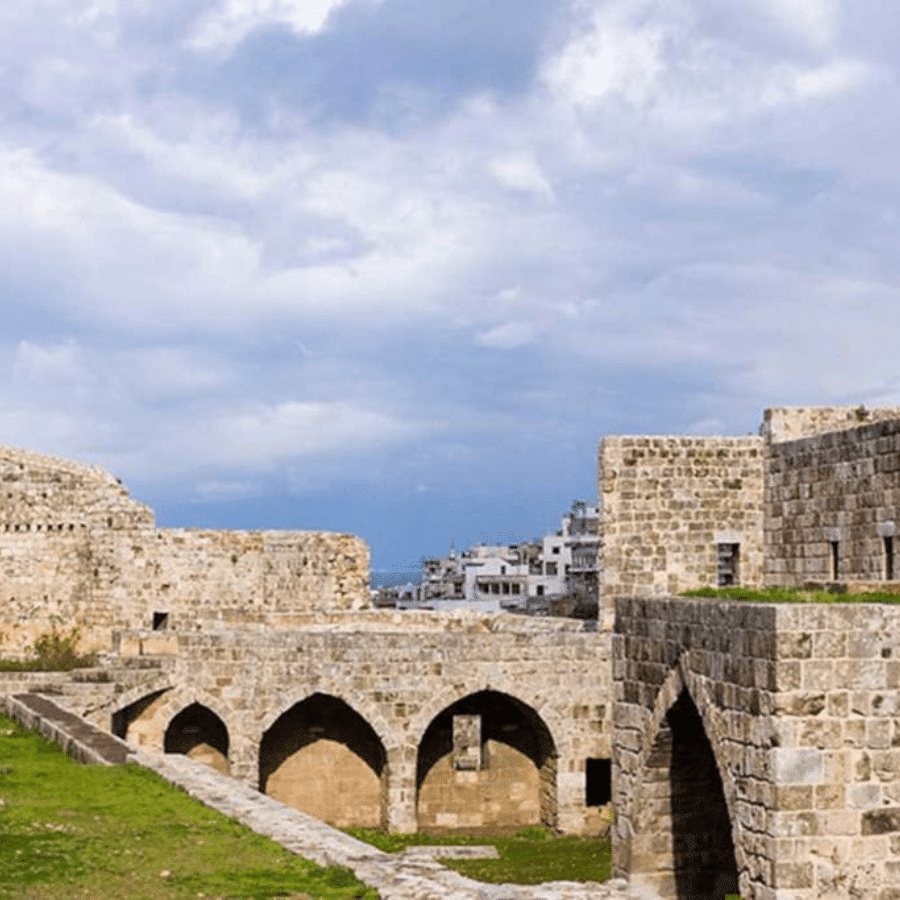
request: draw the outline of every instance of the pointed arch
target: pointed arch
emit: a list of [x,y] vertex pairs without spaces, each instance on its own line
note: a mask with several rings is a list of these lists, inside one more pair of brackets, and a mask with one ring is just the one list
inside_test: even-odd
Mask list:
[[224,774],[230,774],[229,753],[229,733],[224,721],[213,711],[200,703],[194,702],[187,706],[171,719],[164,734],[163,747],[165,753],[180,753],[207,764]]
[[715,709],[704,693],[702,680],[694,676],[683,657],[659,689],[642,743],[637,796],[630,799],[632,831],[628,856],[631,879],[637,884],[652,887],[665,897],[686,898],[716,898],[738,892],[738,875],[744,860],[737,834],[734,786],[727,768],[723,768],[722,749],[708,735],[722,734]]
[[422,830],[500,828],[542,824],[552,827],[556,825],[557,770],[557,749],[549,728],[534,708],[510,694],[488,689],[469,694],[444,707],[429,723],[418,745],[416,782],[418,824]]
[[315,693],[296,703],[277,718],[261,737],[259,757],[259,790],[338,827],[382,827],[386,820],[387,754],[382,740],[365,718],[343,700],[333,695]]

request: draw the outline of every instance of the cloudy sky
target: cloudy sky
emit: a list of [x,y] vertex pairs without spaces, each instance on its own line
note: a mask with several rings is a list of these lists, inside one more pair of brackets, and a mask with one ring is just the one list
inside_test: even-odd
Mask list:
[[596,441],[603,433],[753,433],[766,405],[835,403],[900,404],[897,342],[900,320],[900,175],[898,129],[900,4],[886,0],[416,0],[5,0],[0,15],[0,411],[3,443],[99,462],[155,508],[160,525],[334,529],[359,533],[372,544],[374,570],[414,569],[421,557],[477,541],[528,539],[554,526],[573,499],[595,497]]

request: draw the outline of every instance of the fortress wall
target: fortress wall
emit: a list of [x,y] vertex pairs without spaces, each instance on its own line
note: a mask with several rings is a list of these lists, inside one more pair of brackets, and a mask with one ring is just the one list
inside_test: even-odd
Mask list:
[[717,584],[717,544],[739,544],[739,583],[752,584],[760,582],[763,570],[763,507],[764,441],[757,437],[627,437],[606,437],[600,444],[599,480],[600,514],[600,547],[598,564],[601,588],[601,620],[610,626],[614,596],[670,596],[684,589]]
[[[548,727],[556,746],[556,794],[552,811],[559,828],[572,833],[601,830],[600,809],[585,807],[585,760],[609,757],[609,635],[573,630],[572,620],[528,620],[517,630],[515,617],[447,616],[448,628],[428,631],[393,621],[393,614],[350,614],[342,628],[256,633],[241,631],[172,634],[178,646],[170,683],[178,686],[155,700],[132,721],[127,734],[146,748],[161,747],[167,727],[177,713],[195,701],[209,707],[225,724],[231,738],[231,772],[254,785],[259,774],[259,749],[265,735],[282,715],[316,693],[338,698],[360,715],[379,737],[387,757],[386,788],[388,824],[395,830],[416,830],[416,760],[421,741],[433,719],[458,700],[487,691],[509,696],[531,708]],[[160,649],[158,634],[124,633],[118,642],[123,657]],[[478,772],[456,772],[463,781],[477,780]],[[498,754],[494,771],[503,772]],[[503,816],[503,810],[484,811],[488,814]]]
[[[900,877],[895,861],[900,848],[900,659],[900,606],[876,604],[762,604],[677,598],[669,600],[619,600],[614,648],[614,800],[617,812],[613,857],[618,871],[663,889],[662,897],[687,896],[688,848],[709,843],[703,832],[723,798],[741,879],[740,895],[750,900],[887,897],[897,894]],[[691,734],[671,714],[685,690],[699,712],[699,727]],[[711,745],[715,769],[701,792],[697,775],[705,740]]]
[[102,587],[103,545],[128,541],[153,533],[153,511],[130,498],[126,489],[112,476],[98,468],[6,447],[0,449],[0,650],[20,654],[39,636],[56,626],[66,631],[75,624],[81,629],[86,645],[97,647],[109,646],[112,629],[126,623],[128,610],[120,608]]
[[[756,900],[766,895],[756,889],[769,885],[772,854],[769,818],[772,798],[769,763],[776,670],[775,606],[677,598],[650,600],[620,598],[616,604],[616,631],[613,639],[614,743],[613,799],[617,817],[613,845],[615,874],[630,874],[632,882],[653,887],[665,898],[680,896],[719,896],[738,892],[736,884],[718,892],[700,884],[686,885],[684,880],[696,866],[687,854],[692,846],[714,847],[723,833],[733,836],[738,865],[745,874],[739,896]],[[699,732],[687,734],[666,716],[686,690],[700,715]],[[686,756],[696,768],[704,760],[708,772],[685,772],[681,763]],[[722,859],[717,860],[720,869],[728,868]],[[716,847],[726,857],[727,848]],[[706,757],[711,744],[712,760]]]
[[886,537],[898,544],[893,579],[900,579],[900,533],[895,539],[895,522],[900,521],[900,420],[887,420],[804,439],[771,445],[767,463],[765,538],[766,556],[765,580],[768,584],[801,585],[805,582],[884,581],[887,575]]
[[855,407],[844,406],[786,407],[771,408],[764,411],[761,433],[772,443],[778,443],[816,436],[830,432],[856,428],[862,425],[892,419],[900,419],[900,407],[882,408],[868,408],[863,405]]
[[115,549],[107,587],[119,606],[130,606],[134,612],[124,627],[152,627],[154,613],[168,613],[166,628],[194,630],[224,623],[235,627],[243,622],[249,626],[270,624],[273,616],[358,609],[368,605],[369,553],[365,541],[348,534],[319,532],[221,531],[186,529],[160,529],[139,544],[124,542]]
[[166,627],[196,629],[219,623],[265,625],[274,617],[356,609],[368,605],[369,555],[366,543],[352,535],[320,532],[252,532],[155,529],[153,511],[130,498],[122,484],[102,469],[0,446],[0,653],[23,654],[36,638],[56,627],[66,631],[74,625],[80,629],[83,648],[110,649],[113,629],[154,626],[154,613],[167,614]]

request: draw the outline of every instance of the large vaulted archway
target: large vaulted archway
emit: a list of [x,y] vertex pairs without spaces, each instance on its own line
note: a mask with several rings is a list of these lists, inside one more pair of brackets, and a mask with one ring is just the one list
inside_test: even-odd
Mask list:
[[464,697],[446,708],[433,719],[420,742],[417,763],[417,813],[419,828],[426,831],[464,829],[469,831],[507,829],[539,824],[554,826],[556,819],[556,748],[548,728],[533,708],[507,694],[487,689]]
[[386,820],[386,751],[377,734],[364,718],[343,701],[333,696],[317,693],[296,704],[277,719],[262,737],[259,758],[259,790],[338,827],[381,827]]
[[631,880],[655,886],[664,896],[685,900],[720,900],[730,894],[738,894],[738,873],[730,819],[718,766],[700,714],[689,692],[684,688],[666,713],[647,755],[643,783],[636,816],[637,830],[633,838]]

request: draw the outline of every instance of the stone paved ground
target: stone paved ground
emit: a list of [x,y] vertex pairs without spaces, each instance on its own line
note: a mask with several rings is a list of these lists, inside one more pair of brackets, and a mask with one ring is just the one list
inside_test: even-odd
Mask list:
[[655,900],[652,896],[616,879],[605,884],[566,882],[553,882],[535,886],[491,885],[473,881],[445,868],[427,854],[413,850],[400,854],[387,854],[291,807],[274,800],[185,756],[170,754],[162,756],[139,753],[134,756],[137,762],[155,771],[199,801],[238,821],[258,833],[268,836],[293,852],[323,865],[346,865],[362,880],[378,890],[383,900]]

